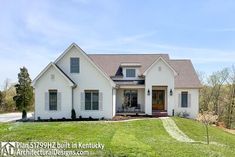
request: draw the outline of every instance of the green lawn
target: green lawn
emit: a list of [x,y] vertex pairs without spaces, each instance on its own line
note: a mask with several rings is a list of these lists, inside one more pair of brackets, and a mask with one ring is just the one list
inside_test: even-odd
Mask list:
[[[96,153],[105,153],[107,157],[112,155],[116,156],[151,156],[170,157],[175,156],[179,157],[216,156],[224,156],[233,157],[235,154],[235,135],[230,134],[214,127],[210,127],[210,135],[212,141],[225,145],[225,146],[212,145],[200,144],[201,143],[193,144],[179,142],[169,136],[163,127],[161,120],[157,119],[152,119],[148,120],[144,120],[128,122],[107,123],[103,122],[64,122],[20,123],[0,123],[0,141],[19,141],[23,142],[34,141],[57,141],[64,142],[62,141],[75,142],[99,142],[105,144],[105,151]],[[179,128],[191,138],[197,141],[205,141],[205,134],[203,125],[195,121],[186,119],[177,118],[173,118]]]

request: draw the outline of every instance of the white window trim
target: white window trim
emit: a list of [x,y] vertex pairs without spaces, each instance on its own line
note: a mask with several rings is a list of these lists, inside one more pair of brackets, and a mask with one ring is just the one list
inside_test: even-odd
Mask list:
[[[137,69],[135,68],[126,68],[125,71],[125,78],[129,78],[127,79],[132,78],[136,78],[137,76]],[[127,74],[127,70],[134,70],[135,72],[135,76],[128,77]]]

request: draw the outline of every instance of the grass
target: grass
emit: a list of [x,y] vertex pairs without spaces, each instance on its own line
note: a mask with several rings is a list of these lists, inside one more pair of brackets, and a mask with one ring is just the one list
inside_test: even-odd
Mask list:
[[[161,120],[157,119],[151,119],[149,120],[145,120],[126,122],[104,123],[106,122],[47,122],[39,123],[41,122],[33,123],[4,123],[0,124],[0,141],[18,141],[22,142],[35,141],[44,141],[73,142],[81,142],[85,143],[90,142],[99,142],[105,145],[105,150],[101,152],[95,152],[98,154],[103,153],[102,156],[145,156],[170,157],[175,156],[179,157],[212,156],[234,156],[235,152],[235,135],[230,134],[211,126],[209,130],[210,132],[211,140],[226,146],[208,145],[199,143],[195,144],[179,142],[169,136],[163,127]],[[192,120],[177,118],[173,118],[179,128],[191,138],[197,141],[205,141],[205,133],[203,125]]]

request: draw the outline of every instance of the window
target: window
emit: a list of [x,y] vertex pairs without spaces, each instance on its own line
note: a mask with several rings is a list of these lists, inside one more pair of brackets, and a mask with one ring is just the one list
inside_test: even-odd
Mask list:
[[181,95],[181,107],[188,107],[188,92],[182,92]]
[[99,110],[99,92],[96,90],[92,91],[85,91],[85,110]]
[[57,90],[49,90],[49,110],[57,110]]
[[134,69],[126,69],[126,77],[136,77],[136,70]]
[[80,69],[80,64],[79,66],[80,61],[79,58],[70,58],[70,72],[73,73],[79,73]]
[[137,95],[137,90],[124,90],[124,104],[128,107],[137,107],[138,105],[137,106],[138,95],[137,97],[138,93]]

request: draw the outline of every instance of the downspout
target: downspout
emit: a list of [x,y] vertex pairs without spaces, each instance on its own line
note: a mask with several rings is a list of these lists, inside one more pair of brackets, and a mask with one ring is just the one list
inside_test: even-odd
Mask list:
[[72,109],[74,109],[74,89],[78,86],[76,85],[75,85],[71,87],[72,99]]

